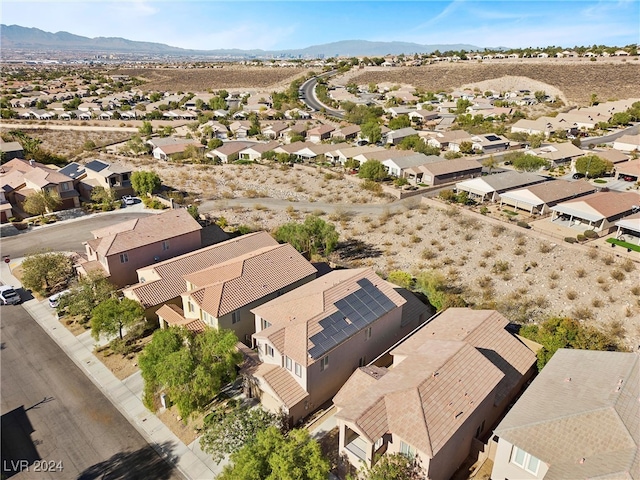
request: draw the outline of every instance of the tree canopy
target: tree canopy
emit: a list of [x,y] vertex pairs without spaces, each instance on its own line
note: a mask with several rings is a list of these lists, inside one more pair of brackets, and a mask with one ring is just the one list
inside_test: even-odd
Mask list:
[[274,237],[280,242],[285,242],[289,243],[297,250],[302,253],[308,252],[310,255],[319,254],[327,255],[333,251],[337,245],[339,237],[334,225],[314,215],[310,215],[305,218],[304,223],[291,222],[280,226],[274,231]]
[[22,281],[23,286],[42,295],[47,295],[53,292],[64,289],[69,281],[73,276],[73,268],[71,259],[63,253],[59,252],[55,253],[40,253],[27,256],[22,263],[23,274]]
[[388,124],[389,128],[393,130],[396,130],[409,127],[411,126],[411,121],[408,115],[398,115],[390,120]]
[[58,312],[65,312],[73,316],[81,316],[83,321],[90,319],[92,310],[100,303],[115,295],[116,287],[101,274],[92,273],[87,276],[81,277],[78,283],[68,294],[61,297],[56,308]]
[[284,423],[283,417],[265,410],[260,406],[250,409],[240,408],[230,412],[216,412],[205,419],[204,432],[200,439],[200,444],[204,452],[211,454],[214,461],[219,463],[225,456],[236,452],[244,446],[255,439],[258,433],[272,427],[282,430]]
[[217,478],[221,480],[324,480],[328,477],[330,466],[328,460],[322,456],[319,443],[311,438],[308,431],[304,429],[291,431],[285,436],[275,426],[257,433],[255,439],[230,456],[231,464],[226,466],[221,474]]
[[359,471],[360,477],[364,480],[418,480],[423,478],[420,468],[416,461],[400,453],[388,454],[382,455],[378,461],[370,468],[364,467]]
[[592,154],[590,155],[586,155],[577,159],[575,163],[575,168],[577,172],[587,175],[590,178],[595,178],[600,177],[606,173],[612,171],[614,167],[612,162],[601,158],[596,155]]
[[361,125],[361,136],[367,139],[369,143],[375,144],[381,140],[382,136],[381,132],[381,128],[377,120],[371,120]]
[[523,171],[532,172],[537,171],[544,167],[549,165],[549,163],[546,159],[533,155],[527,154],[517,153],[514,155],[508,155],[505,157],[509,160],[510,159],[514,168],[519,171]]
[[381,162],[377,160],[368,160],[360,165],[360,168],[357,175],[361,178],[376,181],[381,181],[387,178],[388,174],[387,170]]
[[241,356],[236,347],[238,340],[235,334],[230,330],[207,328],[204,332],[196,334],[183,328],[172,327],[158,330],[154,334],[152,340],[144,349],[139,358],[140,369],[145,383],[143,400],[148,409],[154,410],[156,395],[163,391],[167,393],[170,401],[175,403],[181,415],[186,418],[192,413],[205,407],[220,392],[221,388],[236,379],[236,366],[241,360]]
[[45,189],[43,190],[37,191],[27,196],[23,204],[23,209],[28,213],[42,216],[46,213],[54,210],[62,204],[62,200],[58,192]]
[[132,173],[131,178],[132,186],[138,195],[143,195],[150,194],[158,190],[161,185],[161,180],[157,173],[150,171],[137,171]]
[[119,334],[119,339],[123,339],[122,329],[125,327],[130,327],[142,321],[144,317],[144,309],[140,303],[126,297],[121,300],[115,297],[110,297],[98,304],[91,312],[91,334],[94,339],[98,340],[101,334],[105,334],[112,336]]

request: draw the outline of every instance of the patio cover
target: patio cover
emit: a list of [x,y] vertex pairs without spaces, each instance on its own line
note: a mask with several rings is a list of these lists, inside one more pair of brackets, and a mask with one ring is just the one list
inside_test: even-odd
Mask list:
[[596,222],[605,219],[603,215],[593,208],[584,202],[572,202],[568,204],[558,204],[551,209],[555,212],[590,221],[591,222]]

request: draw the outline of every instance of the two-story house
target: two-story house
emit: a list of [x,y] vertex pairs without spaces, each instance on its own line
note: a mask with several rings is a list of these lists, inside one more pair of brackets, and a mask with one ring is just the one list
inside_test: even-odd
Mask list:
[[378,277],[371,268],[335,270],[255,309],[255,332],[253,339],[260,361],[249,362],[242,368],[249,394],[260,398],[263,405],[270,410],[287,412],[292,424],[307,416],[326,402],[339,390],[356,368],[365,365],[402,338],[428,317],[428,308],[409,292],[400,289]]
[[95,239],[85,242],[87,261],[78,266],[78,273],[82,275],[94,270],[101,270],[110,281],[119,287],[136,283],[138,279],[136,270],[161,261],[201,248],[201,225],[184,209],[176,209],[153,215],[123,222],[91,232]]
[[339,450],[356,468],[364,464],[370,468],[385,453],[401,453],[417,459],[425,477],[434,480],[449,480],[469,454],[474,439],[486,438],[501,415],[533,374],[536,358],[534,353],[505,329],[509,321],[496,311],[451,308],[436,316],[390,351],[392,363],[380,361],[356,370],[333,400],[339,429]]
[[59,172],[68,176],[74,180],[74,184],[83,199],[90,200],[93,188],[98,187],[113,191],[115,198],[120,198],[124,195],[130,195],[134,193],[131,182],[131,178],[132,172],[130,168],[117,163],[109,163],[95,159],[84,165],[74,162],[71,163],[62,168]]

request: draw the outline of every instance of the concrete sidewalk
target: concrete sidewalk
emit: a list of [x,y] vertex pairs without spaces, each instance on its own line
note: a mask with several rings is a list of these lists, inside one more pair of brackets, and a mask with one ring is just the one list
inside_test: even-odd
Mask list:
[[[172,463],[186,478],[194,480],[211,479],[221,472],[223,465],[217,465],[211,458],[200,450],[198,441],[187,446],[176,436],[152,413],[145,408],[141,400],[143,384],[139,371],[123,381],[118,380],[109,369],[94,356],[93,351],[95,344],[90,336],[85,334],[76,337],[58,321],[53,310],[48,305],[48,301],[26,300],[22,305],[31,316],[62,349],[67,355],[91,380],[151,445],[171,444],[173,447],[170,455],[158,447],[158,453]],[[0,263],[0,280],[5,284],[12,285],[17,288],[22,284],[11,274],[11,267],[20,264],[20,259],[14,259],[10,264]]]

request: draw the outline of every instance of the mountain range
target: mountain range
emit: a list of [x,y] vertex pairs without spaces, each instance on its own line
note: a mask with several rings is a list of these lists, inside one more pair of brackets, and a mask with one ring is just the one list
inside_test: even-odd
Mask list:
[[295,57],[308,58],[343,56],[376,56],[422,53],[431,53],[435,51],[476,51],[482,48],[473,45],[457,44],[425,45],[407,42],[377,42],[362,40],[348,40],[310,46],[302,49],[276,50],[269,51],[258,49],[250,50],[228,49],[193,50],[174,47],[166,44],[128,40],[120,37],[101,37],[91,38],[64,32],[53,33],[34,28],[1,24],[0,29],[0,44],[6,49],[35,51],[84,52],[88,54],[142,54],[177,57],[232,57],[243,58]]

